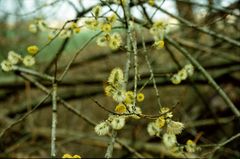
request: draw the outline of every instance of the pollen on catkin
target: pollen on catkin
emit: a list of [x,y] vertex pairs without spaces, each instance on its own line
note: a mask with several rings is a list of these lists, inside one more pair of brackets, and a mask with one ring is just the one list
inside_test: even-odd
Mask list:
[[119,43],[122,43],[122,39],[119,33],[114,33],[112,34],[111,34],[110,38],[113,39],[117,40]]
[[126,95],[126,98],[124,102],[127,104],[133,104],[134,98],[134,93],[131,91],[127,91],[125,95]]
[[165,117],[166,118],[172,118],[173,116],[173,115],[169,108],[167,107],[161,107],[159,113]]
[[79,155],[73,155],[73,158],[81,158],[81,156]]
[[77,27],[73,29],[74,34],[75,33],[79,33],[81,31],[80,27]]
[[101,26],[101,31],[104,31],[102,32],[107,33],[111,32],[112,26],[111,24],[107,23],[103,23]]
[[109,42],[109,47],[113,50],[115,50],[119,48],[121,44],[121,42],[116,39],[112,39],[112,37]]
[[151,6],[154,6],[155,2],[155,0],[148,0],[148,4]]
[[162,40],[158,40],[156,41],[155,41],[153,45],[155,45],[153,46],[157,48],[155,49],[160,49],[164,48],[164,41]]
[[85,26],[90,29],[95,30],[98,28],[99,22],[95,19],[89,19],[85,20]]
[[153,28],[159,29],[157,30],[162,30],[166,29],[167,24],[162,21],[156,21],[155,23],[154,21]]
[[[150,32],[153,36],[155,41],[153,45],[156,49],[160,49],[164,47],[164,43],[163,38],[164,40],[164,35],[166,28],[167,24],[161,21],[156,21],[156,23],[155,21],[150,29]],[[151,3],[154,3],[152,0]]]
[[108,78],[107,84],[109,85],[105,87],[105,91],[106,95],[111,96],[116,102],[121,103],[125,101],[126,97],[125,92],[126,94],[124,79],[123,75],[123,71],[119,68],[114,68],[111,72]]
[[137,96],[137,100],[138,102],[142,102],[144,99],[144,94],[142,93],[138,93]]
[[116,33],[112,33],[114,34],[110,35],[109,43],[109,47],[114,50],[118,49],[121,45],[122,41],[120,34]]
[[115,22],[117,18],[117,17],[115,13],[114,13],[111,15],[106,17],[107,22],[111,23],[111,24]]
[[158,128],[160,128],[164,127],[164,126],[166,122],[165,118],[162,116],[161,116],[157,119],[156,119],[155,123]]
[[106,96],[112,96],[113,94],[114,89],[111,85],[107,85],[109,86],[104,87],[104,89]]
[[68,154],[65,154],[61,157],[64,158],[72,158],[72,155]]
[[158,35],[163,34],[164,30],[166,30],[167,24],[162,21],[158,21],[154,22],[154,23],[150,29],[150,33],[155,36]]
[[124,81],[123,71],[119,68],[114,68],[111,72],[108,78],[108,83],[109,83],[114,86],[115,86],[115,87],[119,85],[119,83],[125,82]]
[[95,6],[92,10],[92,14],[93,14],[95,18],[98,18],[102,9],[103,8],[99,5]]
[[115,112],[121,114],[126,113],[127,110],[125,105],[121,103],[119,103],[115,108]]
[[69,154],[65,154],[61,157],[64,158],[81,158],[81,156],[79,155],[73,155],[73,156]]
[[72,22],[70,28],[73,29],[79,26],[77,24],[76,22]]
[[79,33],[81,29],[80,30],[80,26],[79,28],[76,22],[73,22],[70,27],[74,33]]
[[27,51],[30,55],[34,55],[38,53],[39,50],[38,46],[34,45],[29,46],[27,47]]

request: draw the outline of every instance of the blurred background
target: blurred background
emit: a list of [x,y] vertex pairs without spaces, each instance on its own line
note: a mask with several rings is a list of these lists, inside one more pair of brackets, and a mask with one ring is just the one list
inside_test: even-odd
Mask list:
[[[143,90],[145,100],[140,105],[144,114],[154,114],[158,108],[156,96],[152,81],[149,81],[150,74],[145,57],[141,52],[142,48],[141,41],[143,35],[146,42],[149,58],[155,77],[162,105],[170,107],[176,105],[173,111],[174,119],[185,123],[185,128],[182,134],[178,136],[178,142],[183,144],[189,139],[197,139],[197,145],[203,145],[197,155],[203,156],[209,153],[214,147],[210,145],[221,143],[236,134],[240,132],[240,124],[239,120],[218,94],[216,90],[212,88],[197,68],[192,79],[185,80],[178,85],[173,85],[170,80],[171,75],[190,62],[175,48],[166,42],[163,49],[157,50],[152,47],[154,41],[152,36],[147,29],[138,30],[137,35],[139,54],[139,89],[148,81]],[[188,26],[170,15],[173,14],[202,28],[206,28],[216,33],[239,42],[240,36],[240,0],[156,0],[155,4],[171,14],[157,10],[146,2],[141,5],[136,4],[145,1],[131,0],[131,11],[133,18],[144,21],[146,17],[142,13],[153,15],[152,21],[160,20],[165,21],[168,25],[166,34],[187,50],[208,72],[226,93],[238,109],[240,109],[240,52],[239,47],[220,38],[204,33],[193,27]],[[79,18],[78,25],[83,26],[85,19],[91,16],[91,10],[96,4],[100,4],[101,0],[0,0],[0,61],[6,58],[9,51],[13,50],[22,55],[26,54],[26,48],[30,45],[46,46],[53,32],[51,28],[61,28],[67,20]],[[96,40],[92,40],[89,45],[82,50],[75,60],[66,76],[59,85],[58,95],[72,105],[83,114],[97,123],[106,119],[109,113],[98,107],[92,99],[96,100],[103,106],[113,111],[117,103],[104,94],[104,85],[111,70],[116,67],[124,69],[127,57],[126,50],[121,48],[114,51],[106,47],[97,47]],[[49,97],[41,106],[25,119],[8,130],[0,139],[0,157],[22,158],[35,157],[49,157],[50,151],[51,129],[51,101]],[[63,153],[77,154],[88,158],[104,156],[109,138],[97,136],[93,127],[77,116],[72,114],[59,103],[58,112],[57,137],[57,156],[61,157]],[[28,112],[45,96],[43,92],[27,81],[18,76],[13,72],[6,72],[0,71],[0,133],[11,124]],[[57,37],[36,56],[36,65],[31,69],[54,76],[54,67],[52,62],[59,53],[57,76],[60,76],[70,60],[88,40],[92,38],[97,32],[82,27],[80,33],[65,37]],[[150,146],[161,143],[161,139],[149,136],[146,129],[147,125],[150,121],[146,119],[139,120],[129,120],[123,130],[119,131],[118,136],[129,144],[146,157],[172,157],[159,150]],[[239,150],[240,142],[239,138],[229,143],[214,154],[214,158],[240,158]],[[120,146],[116,144],[112,157],[132,157],[130,153]],[[130,77],[128,89],[133,89],[133,76],[134,70],[133,65],[130,70]],[[40,28],[36,33],[32,33],[28,26],[36,22]],[[123,18],[123,11],[116,5],[112,4],[111,7]],[[122,36],[124,46],[126,43],[126,35],[124,29],[116,29]],[[34,78],[50,89],[51,83],[42,79]],[[109,12],[109,7],[103,4],[103,12]]]

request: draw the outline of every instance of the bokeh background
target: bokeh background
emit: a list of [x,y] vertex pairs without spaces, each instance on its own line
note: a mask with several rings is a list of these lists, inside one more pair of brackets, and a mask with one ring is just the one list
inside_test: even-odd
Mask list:
[[[197,144],[201,146],[201,151],[197,153],[200,157],[207,154],[218,144],[225,141],[239,132],[240,128],[239,120],[225,103],[219,95],[197,69],[192,79],[187,80],[178,85],[173,85],[169,79],[171,74],[175,73],[183,66],[189,62],[179,51],[166,42],[164,49],[157,50],[152,47],[153,37],[147,29],[137,32],[138,47],[141,51],[141,35],[145,37],[150,62],[152,66],[159,91],[162,105],[170,107],[176,105],[173,111],[175,120],[183,122],[185,126],[183,133],[178,136],[178,142],[183,144],[189,139],[193,140],[199,137]],[[91,16],[90,10],[85,11],[102,1],[96,0],[0,0],[0,61],[6,58],[9,51],[13,50],[22,55],[26,55],[26,48],[30,45],[44,46],[47,42],[50,32],[47,28],[34,34],[29,31],[28,27],[35,21],[41,19],[50,27],[61,28],[66,21],[73,19],[80,14],[82,19]],[[59,85],[59,95],[86,116],[97,123],[106,119],[109,113],[98,107],[92,99],[97,101],[110,110],[114,110],[116,103],[110,98],[104,95],[103,87],[111,70],[116,67],[124,69],[126,61],[126,52],[123,48],[114,51],[108,48],[97,46],[96,41],[92,40],[88,46],[83,49],[72,65],[67,75]],[[196,60],[205,68],[231,99],[238,109],[240,109],[240,52],[239,47],[220,39],[201,32],[180,22],[176,19],[158,10],[153,17],[153,21],[162,20],[168,23],[167,35],[171,37],[183,47],[187,49]],[[169,12],[202,27],[209,29],[239,42],[240,36],[240,1],[236,0],[189,0],[156,0],[158,5]],[[51,98],[45,102],[27,118],[9,129],[0,139],[0,157],[27,157],[50,157],[51,127]],[[77,116],[73,114],[59,104],[58,111],[57,138],[57,156],[61,157],[65,153],[78,154],[84,157],[103,157],[110,138],[97,136],[93,127]],[[0,132],[29,111],[46,95],[29,82],[22,79],[13,72],[7,73],[0,70]],[[61,75],[68,62],[74,54],[97,32],[83,28],[79,33],[67,38],[58,37],[35,57],[37,62],[32,69],[54,75],[54,67],[47,68],[58,52],[63,53],[58,62],[58,68],[57,75]],[[150,137],[147,132],[146,127],[150,121],[146,119],[139,120],[129,120],[123,130],[118,132],[118,136],[146,157],[169,157],[156,147],[161,144],[161,139]],[[158,108],[156,95],[151,80],[143,90],[145,101],[139,104],[145,114],[155,114]],[[214,158],[240,158],[239,146],[240,141],[239,137],[214,153]],[[139,89],[149,79],[150,75],[144,55],[139,53]],[[117,143],[112,157],[132,157],[132,155]],[[143,12],[141,7],[132,5],[131,14],[137,19],[144,20]],[[127,89],[132,89],[134,68],[130,68],[130,81]],[[146,3],[144,5],[147,13],[151,15],[156,11]],[[126,33],[121,29],[117,29],[122,36],[124,45],[126,43]],[[52,87],[50,82],[35,78],[50,89]],[[105,5],[103,11],[108,12],[109,8]],[[117,9],[117,5],[112,5],[112,9]],[[118,10],[119,16],[123,15],[122,11]],[[80,25],[84,24],[81,20]]]

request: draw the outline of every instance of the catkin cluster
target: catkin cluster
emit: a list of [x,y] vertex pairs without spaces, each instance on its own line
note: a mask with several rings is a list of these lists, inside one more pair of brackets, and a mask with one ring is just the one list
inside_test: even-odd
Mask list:
[[[144,115],[140,107],[134,105],[134,100],[141,103],[144,99],[144,93],[137,93],[136,100],[134,96],[134,92],[130,91],[126,91],[126,89],[123,72],[120,68],[114,68],[109,75],[107,83],[104,88],[106,95],[110,97],[116,102],[118,103],[115,109],[115,113],[110,115],[106,120],[101,122],[95,126],[95,132],[100,136],[109,134],[110,130],[118,130],[122,129],[125,125],[128,118],[140,119]],[[198,148],[195,142],[191,140],[187,140],[186,145],[180,145],[177,141],[177,135],[181,134],[184,128],[184,124],[180,122],[172,120],[173,114],[169,107],[161,107],[159,113],[159,117],[154,121],[149,123],[147,127],[147,131],[150,136],[154,136],[161,137],[163,143],[166,147],[171,149],[174,153],[187,151],[188,152],[195,152]],[[189,65],[187,65],[183,68],[189,68]]]
[[190,77],[192,76],[194,72],[194,68],[192,64],[188,64],[186,65],[179,71],[177,72],[179,73],[174,74],[171,78],[171,82],[174,84],[180,84],[182,80],[186,80],[188,76],[189,77]]
[[1,63],[1,67],[3,71],[8,72],[13,70],[15,66],[16,65],[21,62],[26,66],[29,67],[34,65],[35,64],[35,60],[34,55],[36,55],[38,53],[39,49],[36,45],[32,45],[27,48],[28,55],[27,55],[23,57],[19,54],[13,51],[9,51],[8,54],[7,59],[2,61]]
[[156,49],[160,49],[164,47],[164,35],[166,30],[167,24],[161,21],[156,21],[152,26],[150,29],[150,32],[153,36],[155,41],[153,45]]
[[160,115],[154,122],[150,122],[148,125],[147,130],[150,136],[156,136],[161,137],[159,136],[163,135],[163,142],[167,147],[171,147],[175,145],[177,143],[176,139],[176,135],[181,134],[182,131],[184,127],[184,125],[183,123],[172,120],[173,115],[169,108],[167,107],[162,107],[160,110]]
[[30,25],[29,23],[28,30],[33,33],[37,33],[37,32],[46,30],[47,26],[46,22],[42,19],[40,17],[39,19],[35,19]]
[[78,25],[78,19],[74,20],[75,21],[67,22],[64,26],[64,28],[61,28],[61,29],[48,26],[48,24],[42,19],[36,19],[30,24],[29,25],[28,30],[32,33],[37,33],[41,31],[48,31],[48,39],[49,41],[53,40],[53,38],[57,37],[57,36],[64,39],[69,37],[80,32],[81,30],[81,26]]
[[100,17],[102,8],[100,7],[102,6],[97,6],[93,8],[92,11],[93,18],[90,18],[85,21],[85,26],[90,29],[93,30],[101,30],[103,33],[103,35],[99,36],[97,39],[97,45],[103,47],[108,46],[112,49],[114,50],[118,49],[121,45],[122,43],[122,39],[119,33],[112,33],[111,34],[113,25],[116,23],[117,19],[117,17],[115,13],[112,13],[111,15],[104,17],[101,19]]
[[162,143],[168,148],[172,150],[172,152],[177,153],[181,153],[185,150],[192,153],[199,149],[196,145],[197,144],[193,141],[189,139],[186,143],[186,145],[182,145],[177,142],[177,135],[181,134],[184,128],[184,124],[180,122],[175,121],[172,119],[173,115],[171,110],[167,107],[161,107],[159,112],[160,116],[154,121],[149,123],[147,127],[147,130],[150,136],[154,136],[161,137],[162,139]]
[[[125,81],[124,80],[123,71],[119,68],[114,68],[111,72],[108,78],[107,84],[104,89],[107,96],[111,97],[114,101],[118,103],[116,107],[115,108],[115,114],[111,115],[109,115],[108,119],[98,124],[95,128],[95,132],[99,135],[105,135],[109,133],[111,129],[118,130],[122,129],[126,123],[126,119],[131,117],[132,118],[137,119],[141,118],[139,117],[142,113],[141,108],[133,105],[134,101],[134,93],[131,91],[126,91]],[[137,102],[142,102],[144,99],[144,94],[142,93],[138,93],[136,97]]]
[[48,31],[49,29],[48,40],[50,41],[55,37],[57,36],[63,39],[68,38],[75,34],[80,33],[81,29],[81,26],[78,25],[78,21],[77,20],[72,22],[71,22],[66,25],[63,29],[59,30],[60,29],[49,28]]

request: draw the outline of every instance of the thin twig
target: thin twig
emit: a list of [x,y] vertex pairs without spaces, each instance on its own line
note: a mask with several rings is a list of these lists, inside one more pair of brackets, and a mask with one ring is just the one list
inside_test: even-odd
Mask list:
[[134,60],[134,94],[133,107],[134,105],[133,109],[136,105],[137,92],[138,78],[138,54],[137,47],[136,36],[133,36],[131,33],[130,37],[131,35],[130,39],[133,46]]
[[69,62],[66,67],[64,71],[61,76],[60,75],[59,81],[62,81],[63,77],[64,78],[68,71],[70,67],[76,58],[87,45],[95,38],[102,33],[100,32],[99,32],[96,34],[87,41],[74,55]]
[[[92,99],[96,104],[96,105],[105,111],[109,113],[114,115],[125,116],[129,116],[136,115],[141,118],[152,119],[150,120],[155,119],[156,119],[161,116],[165,115],[166,113],[161,114],[157,115],[151,115],[140,113],[142,114],[134,113],[136,112],[130,113],[117,113],[106,108],[97,101],[96,100],[92,98]],[[123,102],[123,103],[126,107],[126,103]],[[174,105],[173,108],[175,107]]]
[[235,135],[223,142],[218,145],[214,150],[215,151],[219,149],[224,146],[230,142],[231,142],[237,138],[240,137],[240,133],[239,133]]
[[159,108],[160,108],[162,107],[159,93],[156,83],[156,82],[153,71],[152,67],[150,63],[146,48],[143,34],[142,37],[142,42],[143,48],[143,52],[145,56],[145,59],[147,63],[149,71],[151,76],[149,77],[151,78],[153,82],[153,86],[155,90],[156,95]]
[[193,42],[181,39],[180,41],[180,39],[176,39],[177,42],[182,45],[190,48],[196,49],[200,51],[206,52],[206,53],[215,55],[219,57],[223,57],[221,58],[226,59],[236,62],[240,62],[240,56],[238,55],[227,52],[219,51],[221,50],[212,49],[212,47],[211,46],[207,47],[209,46],[203,46]]
[[[83,115],[76,109],[68,103],[62,99],[58,96],[57,95],[57,100],[67,109],[72,112],[76,115],[81,118],[89,124],[89,125],[94,126],[97,124],[91,120],[87,117]],[[36,85],[39,89],[46,93],[50,93],[52,94],[47,88],[37,81],[32,78],[28,76],[23,73],[20,73],[20,76]],[[123,146],[125,148],[130,152],[134,154],[136,157],[140,158],[144,158],[144,156],[143,156],[134,149],[126,144],[122,142],[122,141],[117,138],[116,137],[116,142]]]
[[229,116],[231,117],[226,117],[218,118],[218,120],[217,122],[215,118],[211,119],[206,119],[194,121],[192,121],[194,122],[190,121],[186,123],[185,124],[185,128],[191,128],[196,127],[207,126],[217,124],[227,124],[234,120],[235,118],[235,116]]
[[52,124],[51,139],[51,157],[55,158],[56,156],[56,133],[57,117],[57,84],[55,83],[53,83],[52,101]]
[[217,33],[213,31],[206,28],[205,28],[198,26],[183,18],[173,14],[169,12],[164,9],[162,9],[162,8],[155,5],[153,6],[158,9],[164,13],[165,13],[176,19],[180,22],[184,23],[186,26],[191,27],[197,30],[210,35],[214,37],[216,37],[225,41],[238,47],[240,47],[240,42],[236,40],[226,36],[227,35],[223,35],[219,33]]
[[27,16],[31,15],[44,8],[52,6],[58,3],[59,2],[64,1],[62,0],[56,0],[48,4],[44,4],[38,7],[31,11],[24,13],[20,14],[16,13],[5,12],[7,11],[2,10],[2,7],[0,11],[3,12],[3,13],[8,15],[20,17],[21,16]]
[[112,158],[113,150],[115,142],[117,135],[117,131],[112,129],[111,140],[109,142],[105,156],[105,158],[109,158],[107,159]]
[[56,61],[60,58],[63,53],[64,49],[66,48],[68,43],[69,43],[70,38],[69,37],[65,39],[64,39],[63,43],[62,43],[60,48],[58,50],[55,56],[50,62],[44,69],[43,72],[49,73],[51,69],[52,66],[55,62]]
[[125,67],[125,72],[124,76],[125,82],[126,87],[127,87],[129,76],[129,72],[131,65],[131,57],[132,47],[129,35],[131,33],[130,26],[129,24],[130,20],[129,12],[126,10],[130,8],[127,7],[123,5],[125,4],[122,4],[122,6],[124,14],[125,21],[126,35],[128,35],[127,38],[127,57]]
[[[239,17],[240,17],[240,15],[232,10],[227,9],[229,8],[218,7],[214,5],[205,4],[199,3],[196,1],[182,0],[178,0],[176,1],[187,3],[189,3],[197,6],[210,8],[215,10],[219,11],[232,15]],[[175,1],[177,0],[173,0]]]
[[52,82],[54,79],[52,76],[42,73],[38,72],[34,70],[18,66],[14,66],[13,69],[14,71],[18,71],[26,73],[37,77],[41,78],[45,80],[47,80]]
[[137,49],[137,45],[136,38],[133,34],[134,30],[133,28],[133,24],[131,24],[130,19],[131,16],[130,11],[129,3],[127,2],[124,4],[122,4],[124,12],[124,16],[126,20],[126,26],[128,34],[127,33],[128,43],[128,51],[133,51],[134,59],[134,95],[133,106],[133,110],[135,110],[136,104],[137,90],[137,86],[138,76],[137,78],[138,72],[138,62],[137,53],[138,53]]
[[209,154],[210,152],[211,154],[212,155],[208,158],[213,158],[213,156],[217,150],[218,150],[227,144],[240,137],[240,133],[239,133],[235,135],[221,143],[216,145],[216,147],[211,151],[205,154],[204,156]]
[[49,91],[49,92],[36,106],[21,117],[17,120],[11,124],[3,130],[2,131],[0,134],[0,139],[3,137],[6,132],[14,126],[21,122],[31,114],[39,107],[41,106],[41,104],[45,102],[50,95],[51,93],[51,91]]
[[166,40],[184,55],[195,67],[197,67],[209,82],[209,83],[219,94],[223,99],[228,106],[230,107],[234,114],[238,117],[240,117],[240,113],[239,111],[227,95],[222,89],[215,81],[212,77],[201,65],[198,61],[194,59],[190,53],[184,48],[182,47],[177,43],[169,37],[167,36],[165,36]]

